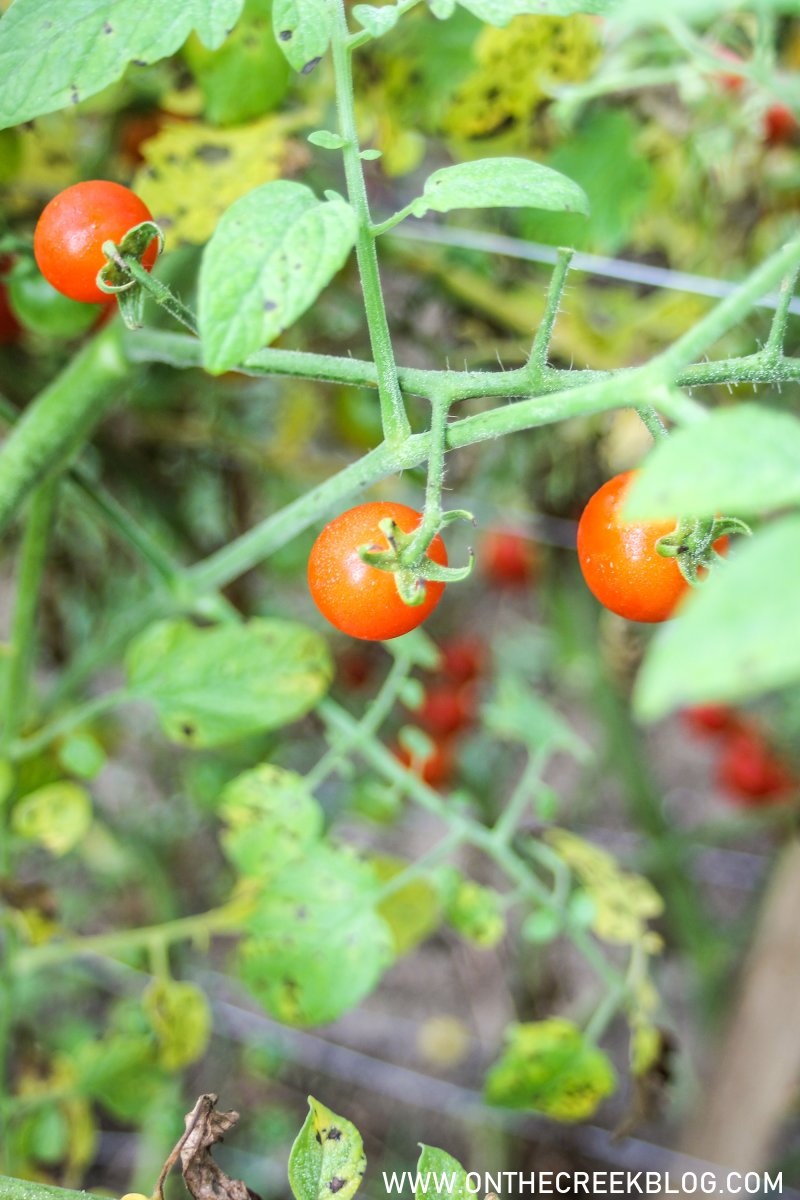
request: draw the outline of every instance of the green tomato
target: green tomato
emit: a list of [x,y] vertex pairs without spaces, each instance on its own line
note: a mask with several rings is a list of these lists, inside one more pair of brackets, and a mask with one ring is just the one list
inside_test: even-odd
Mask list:
[[44,337],[66,339],[77,337],[87,332],[96,321],[102,310],[102,305],[87,304],[74,300],[60,293],[51,285],[31,262],[23,261],[16,265],[7,282],[10,305],[15,316],[28,331]]

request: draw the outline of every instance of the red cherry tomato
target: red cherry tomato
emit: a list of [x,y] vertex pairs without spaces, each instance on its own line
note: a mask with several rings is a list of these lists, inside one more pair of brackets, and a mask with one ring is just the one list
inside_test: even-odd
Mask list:
[[[129,189],[113,182],[97,180],[76,184],[59,193],[47,204],[38,221],[34,236],[34,255],[42,274],[58,291],[76,300],[93,303],[106,301],[108,296],[97,287],[96,276],[106,262],[102,249],[103,244],[110,240],[118,244],[129,229],[152,218],[147,206]],[[157,242],[154,238],[142,258],[143,266],[151,270],[157,255]]]
[[[688,587],[675,559],[662,557],[656,549],[657,540],[675,530],[675,519],[627,522],[622,519],[621,513],[627,491],[637,472],[629,470],[609,480],[590,499],[580,519],[577,535],[578,557],[585,581],[600,603],[613,612],[630,620],[649,623],[660,622],[669,618]],[[722,537],[714,546],[722,552],[728,540]]]
[[748,726],[733,734],[726,742],[717,767],[717,781],[734,801],[747,805],[767,804],[783,800],[798,784],[786,765],[774,752],[757,729]]
[[[390,547],[378,526],[381,521],[389,517],[406,533],[414,532],[421,520],[420,513],[402,504],[380,501],[364,504],[344,512],[323,529],[313,546],[308,565],[308,578],[311,595],[320,611],[335,627],[353,637],[369,640],[385,640],[397,637],[417,627],[429,616],[440,600],[445,584],[428,581],[424,602],[415,606],[406,605],[399,594],[393,573],[364,563],[357,552],[364,545],[385,551]],[[437,534],[428,550],[429,558],[442,565],[447,565],[447,552],[441,537]]]
[[428,687],[422,705],[415,712],[416,721],[430,736],[443,737],[454,734],[471,724],[476,714],[476,695],[474,686],[470,684],[456,686],[446,683]]
[[7,288],[1,277],[9,272],[13,264],[13,259],[9,256],[1,256],[0,261],[0,345],[6,345],[15,342],[21,332],[21,327],[10,305]]
[[440,645],[441,660],[440,673],[446,679],[457,684],[469,682],[477,678],[482,672],[486,663],[486,651],[484,643],[478,637],[465,635],[449,639]]
[[[449,740],[444,739],[434,744],[431,754],[422,763],[414,762],[414,768],[422,780],[431,787],[440,787],[449,782],[452,777],[455,765],[454,747]],[[397,746],[394,751],[395,757],[406,767],[412,767],[411,754],[402,746]]]
[[764,137],[768,144],[775,145],[792,142],[797,135],[799,127],[797,119],[791,109],[779,102],[770,106],[767,110],[764,117]]
[[[713,76],[723,89],[732,93],[737,93],[742,90],[745,83],[745,77],[741,74],[732,71],[719,73]],[[726,46],[718,46],[715,48],[718,56],[727,60],[732,64],[741,63],[741,58]]]
[[532,581],[538,572],[539,558],[536,546],[531,540],[511,531],[497,530],[488,533],[483,540],[482,552],[480,558],[484,572],[492,584],[502,587],[523,587]]
[[720,705],[705,705],[692,707],[684,710],[682,714],[682,719],[688,728],[700,736],[715,736],[729,732],[738,726],[739,719],[737,713],[729,707]]

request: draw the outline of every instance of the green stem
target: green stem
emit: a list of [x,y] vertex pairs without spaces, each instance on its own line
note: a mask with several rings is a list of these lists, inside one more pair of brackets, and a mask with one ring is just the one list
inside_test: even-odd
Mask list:
[[637,413],[650,434],[656,442],[668,436],[667,428],[656,411],[651,405],[636,407]]
[[540,751],[531,755],[505,807],[495,823],[494,834],[500,842],[510,842],[531,803],[531,791],[541,780],[542,770],[548,754]]
[[559,248],[556,262],[551,277],[546,297],[544,314],[535,335],[526,369],[533,381],[537,381],[546,367],[549,348],[563,293],[567,275],[574,251],[566,248]]
[[703,354],[744,316],[760,298],[769,292],[786,276],[794,272],[800,263],[800,237],[796,237],[758,267],[736,290],[721,301],[696,325],[679,338],[671,347],[651,360],[644,369],[651,378],[655,377],[660,382],[677,382],[677,374]]
[[428,442],[428,462],[425,501],[422,521],[413,540],[409,544],[404,561],[414,563],[421,559],[442,524],[442,492],[444,480],[447,433],[447,420],[451,401],[446,394],[432,399],[431,420]]
[[58,738],[131,698],[125,689],[118,689],[94,698],[68,711],[45,726],[29,737],[17,739],[7,747],[7,756],[13,761],[24,760],[38,753]]
[[[8,663],[4,689],[4,721],[0,743],[0,754],[7,755],[12,741],[25,719],[33,664],[37,614],[58,489],[58,480],[54,478],[44,483],[34,494],[21,547],[11,637],[11,657]],[[0,1160],[10,1164],[10,1148],[6,1140],[10,1107],[9,1053],[15,1012],[15,966],[17,939],[11,915],[7,913],[4,922],[3,951],[0,967]],[[11,874],[11,861],[9,827],[11,792],[7,795],[0,794],[0,878]]]
[[318,761],[305,776],[305,783],[311,791],[316,790],[338,765],[344,757],[359,747],[363,741],[376,735],[393,710],[400,691],[409,673],[411,662],[405,654],[400,653],[395,659],[378,692],[371,701],[363,718],[358,723],[351,737],[338,740]]
[[[299,378],[377,388],[377,370],[374,363],[364,360],[269,348],[257,352],[233,370],[246,376]],[[673,382],[680,388],[747,383],[777,384],[800,381],[800,358],[780,358],[775,362],[767,362],[760,352],[739,358],[696,363],[680,371]],[[181,370],[202,367],[202,350],[199,341],[186,335],[158,330],[141,330],[135,334],[125,333],[125,353],[131,362],[161,362]],[[531,384],[524,367],[509,371],[450,371],[447,375],[448,391],[456,401],[487,397],[506,398],[531,394]],[[608,371],[547,368],[537,383],[537,389],[542,395],[612,379],[623,382],[643,368],[635,367]],[[430,399],[442,388],[442,371],[398,367],[398,378],[404,393]]]
[[769,335],[762,352],[764,358],[769,361],[777,361],[782,357],[791,302],[794,294],[800,269],[800,263],[782,281],[778,301],[771,324]]
[[138,260],[129,256],[120,256],[125,268],[154,301],[194,335],[198,335],[199,329],[195,314],[174,295],[169,286],[146,270]]
[[241,928],[243,906],[240,900],[216,909],[152,926],[123,930],[83,937],[74,937],[24,949],[17,955],[16,966],[19,973],[24,974],[56,966],[84,957],[119,957],[133,952],[151,950],[158,943],[167,946],[183,941],[207,940],[210,936],[234,933]]
[[342,152],[349,199],[357,218],[356,253],[361,280],[366,317],[376,369],[384,436],[389,445],[398,445],[410,434],[410,428],[400,387],[381,287],[376,249],[371,230],[371,220],[360,152],[354,109],[351,47],[347,44],[350,38],[344,0],[337,0],[336,22],[333,33],[332,46],[339,128],[345,143]]
[[122,353],[117,322],[112,323],[80,350],[61,373],[25,411],[0,450],[0,531],[7,526],[20,504],[45,477],[61,468],[87,439],[93,429],[111,407],[118,404],[121,385],[130,369]]

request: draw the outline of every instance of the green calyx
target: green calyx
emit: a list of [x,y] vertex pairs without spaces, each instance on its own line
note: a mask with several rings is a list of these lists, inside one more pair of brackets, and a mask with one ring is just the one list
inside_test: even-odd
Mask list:
[[657,551],[662,557],[675,558],[682,574],[689,584],[695,586],[702,582],[705,574],[713,565],[725,561],[715,548],[716,541],[728,535],[750,535],[752,531],[743,520],[732,517],[716,518],[685,518],[680,521],[673,532],[659,539],[656,544]]
[[142,265],[142,257],[155,237],[158,242],[158,255],[162,253],[164,246],[164,236],[158,225],[151,221],[145,221],[128,230],[118,246],[112,240],[103,243],[103,251],[108,260],[98,273],[96,280],[98,288],[104,293],[117,296],[120,312],[127,327],[133,329],[140,328],[142,324],[144,301],[144,292],[141,281],[145,269]]
[[410,533],[403,531],[392,518],[386,518],[380,522],[378,527],[388,543],[388,550],[379,550],[370,544],[359,548],[359,555],[364,562],[378,569],[393,573],[398,592],[404,603],[413,607],[424,603],[427,593],[427,582],[449,583],[461,581],[471,573],[474,563],[474,553],[470,547],[468,564],[459,568],[445,566],[434,561],[427,555],[427,550],[440,529],[456,520],[473,520],[472,515],[462,510],[455,510],[440,516],[437,528],[429,535],[425,534],[420,538],[422,527]]

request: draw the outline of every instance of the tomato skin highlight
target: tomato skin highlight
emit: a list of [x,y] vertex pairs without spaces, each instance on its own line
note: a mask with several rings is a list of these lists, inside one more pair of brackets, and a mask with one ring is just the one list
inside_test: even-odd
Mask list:
[[[660,538],[673,532],[677,523],[675,519],[626,522],[620,516],[627,492],[638,472],[626,471],[609,480],[591,497],[582,514],[577,531],[577,547],[580,566],[588,587],[604,607],[627,619],[644,623],[657,623],[668,619],[689,589],[675,559],[663,557],[655,547]],[[719,538],[714,548],[721,553],[727,544],[727,538]]]
[[[112,181],[95,180],[76,184],[59,193],[46,206],[40,216],[34,235],[34,256],[41,272],[54,288],[70,298],[88,303],[105,302],[108,298],[97,285],[96,276],[107,261],[102,250],[103,243],[110,240],[118,244],[129,229],[152,218],[149,208],[129,189]],[[157,256],[158,245],[155,237],[143,255],[142,262],[146,269],[151,270]]]
[[[425,598],[421,605],[407,606],[400,597],[393,573],[365,564],[357,553],[361,546],[371,546],[378,550],[388,550],[387,540],[378,527],[382,519],[391,518],[404,533],[412,533],[420,524],[421,514],[406,505],[391,502],[379,501],[362,504],[341,514],[326,526],[315,541],[308,561],[308,580],[312,598],[323,616],[339,630],[353,637],[365,640],[386,640],[400,636],[419,626],[429,616],[440,600],[446,584],[427,581]],[[437,534],[428,550],[428,556],[439,565],[447,565],[447,553],[443,540]]]

